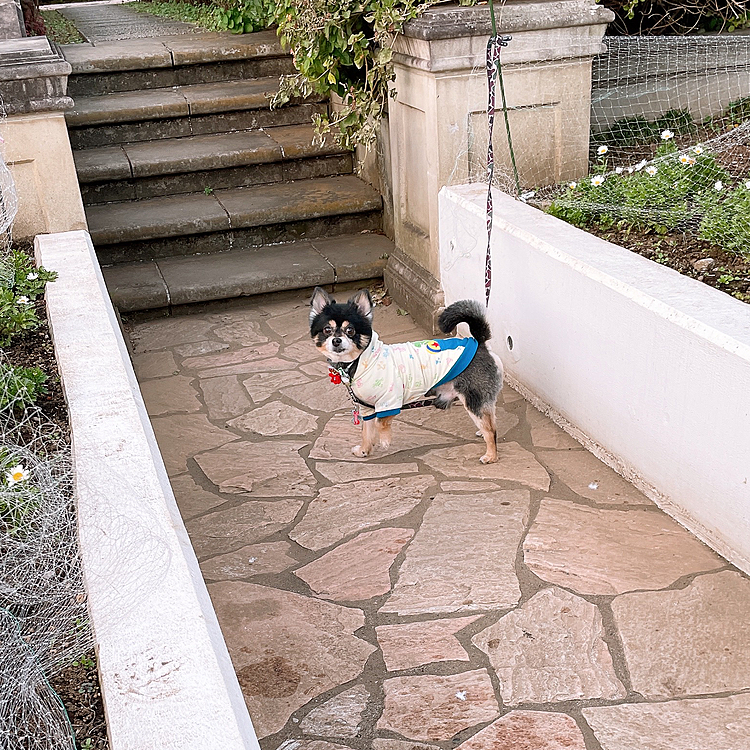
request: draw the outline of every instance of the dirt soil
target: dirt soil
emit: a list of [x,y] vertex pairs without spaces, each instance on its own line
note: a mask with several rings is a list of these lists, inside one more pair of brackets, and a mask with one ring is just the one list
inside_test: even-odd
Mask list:
[[663,236],[648,230],[633,228],[618,228],[614,227],[606,229],[593,225],[586,228],[588,232],[608,241],[612,242],[720,290],[746,303],[750,303],[750,257],[742,256],[722,250],[719,246],[711,244],[687,234],[679,234]]
[[[108,746],[106,723],[100,690],[95,656],[92,652],[53,676],[50,682],[63,702],[75,733],[77,745],[80,750],[107,750]],[[11,364],[16,366],[39,367],[49,376],[45,385],[48,392],[39,398],[37,404],[47,418],[60,427],[63,435],[69,439],[68,413],[55,357],[53,344],[48,327],[44,300],[40,298],[36,303],[36,312],[42,323],[40,327],[14,339],[11,345],[3,350]],[[32,255],[31,244],[19,246]]]

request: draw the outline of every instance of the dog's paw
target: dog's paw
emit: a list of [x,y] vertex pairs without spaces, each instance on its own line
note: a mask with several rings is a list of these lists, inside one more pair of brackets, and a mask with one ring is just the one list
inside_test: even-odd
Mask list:
[[359,457],[367,457],[371,451],[365,451],[360,444],[352,447],[351,451],[354,456]]
[[481,457],[480,460],[481,463],[484,464],[494,463],[497,462],[497,455],[492,456],[486,453],[486,454]]

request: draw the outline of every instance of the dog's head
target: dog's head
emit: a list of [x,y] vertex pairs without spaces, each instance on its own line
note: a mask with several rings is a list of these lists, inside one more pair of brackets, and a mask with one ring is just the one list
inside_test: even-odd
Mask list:
[[372,332],[372,300],[367,290],[362,290],[353,295],[346,303],[336,303],[323,289],[316,287],[311,301],[310,318],[310,333],[316,347],[328,359],[334,362],[352,362],[358,358],[370,343]]

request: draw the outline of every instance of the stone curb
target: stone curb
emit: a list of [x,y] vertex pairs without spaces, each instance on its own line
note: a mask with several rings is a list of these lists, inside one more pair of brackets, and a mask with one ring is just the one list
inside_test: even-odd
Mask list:
[[36,260],[60,275],[47,289],[46,298],[49,321],[71,421],[80,543],[91,618],[97,645],[100,680],[112,750],[168,749],[173,750],[259,750],[257,739],[191,544],[183,525],[120,330],[87,232],[77,231],[36,237]]

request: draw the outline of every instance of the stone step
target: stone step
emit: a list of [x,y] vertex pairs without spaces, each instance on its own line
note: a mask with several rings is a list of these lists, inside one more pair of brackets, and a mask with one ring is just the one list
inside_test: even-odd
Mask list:
[[271,77],[293,72],[291,57],[283,51],[274,31],[265,31],[252,34],[206,33],[147,39],[137,39],[91,44],[66,45],[62,47],[63,55],[73,68],[69,79],[68,94],[74,98],[112,93],[232,80]]
[[201,303],[244,296],[381,278],[388,254],[393,250],[393,244],[384,236],[372,232],[321,239],[303,240],[283,245],[266,246],[211,255],[163,258],[140,262],[124,263],[102,268],[114,304],[123,312],[141,311],[185,304]]
[[272,128],[122,144],[74,151],[74,156],[85,205],[115,201],[122,201],[269,183],[348,173],[352,171],[351,154],[340,148],[329,138],[321,144],[315,143],[313,125],[305,124]]
[[291,102],[285,106],[271,111],[269,98],[277,89],[279,79],[271,77],[248,80],[237,80],[117,93],[106,96],[78,97],[74,108],[65,114],[73,150],[117,144],[227,132],[310,122],[313,114],[327,111],[327,104],[319,98]]
[[278,242],[380,229],[382,200],[378,193],[356,177],[347,175],[214,191],[210,194],[199,193],[89,206],[86,211],[90,234],[101,262],[105,264],[170,256],[229,251]]

